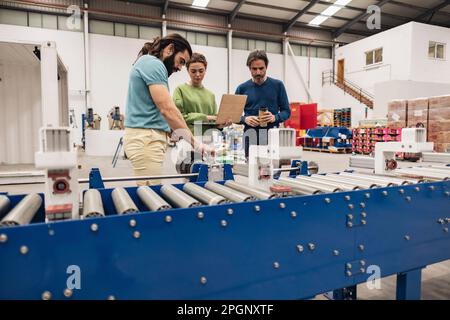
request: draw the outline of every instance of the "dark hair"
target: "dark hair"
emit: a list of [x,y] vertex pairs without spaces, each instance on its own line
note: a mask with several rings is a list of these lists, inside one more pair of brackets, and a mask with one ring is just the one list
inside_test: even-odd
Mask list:
[[256,50],[252,52],[251,52],[248,57],[247,60],[247,67],[250,67],[252,62],[256,61],[257,60],[262,60],[266,63],[265,64],[267,68],[269,61],[266,52],[262,50]]
[[162,54],[162,52],[168,45],[173,44],[174,46],[174,54],[188,50],[189,55],[192,56],[192,49],[188,41],[179,34],[174,33],[166,36],[162,38],[158,37],[155,38],[149,42],[145,43],[143,47],[140,51],[137,58],[138,59],[144,55],[148,54],[160,58]]
[[186,67],[189,68],[190,64],[195,63],[202,63],[207,69],[207,61],[204,55],[199,53],[193,53],[189,61],[187,62]]

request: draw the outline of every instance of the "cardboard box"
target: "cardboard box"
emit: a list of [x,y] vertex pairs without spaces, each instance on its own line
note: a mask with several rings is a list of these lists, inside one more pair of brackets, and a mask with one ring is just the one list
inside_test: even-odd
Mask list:
[[434,148],[435,151],[438,152],[450,152],[450,143],[435,143]]
[[429,100],[428,98],[420,98],[418,99],[408,100],[407,117],[407,127],[415,127],[421,124],[423,124],[425,128],[427,127]]
[[439,108],[450,108],[450,95],[447,95],[443,96],[433,97],[429,99],[430,107],[430,109]]
[[406,127],[406,121],[407,111],[408,101],[406,100],[394,100],[388,103],[388,121],[387,125],[390,127],[401,128]]

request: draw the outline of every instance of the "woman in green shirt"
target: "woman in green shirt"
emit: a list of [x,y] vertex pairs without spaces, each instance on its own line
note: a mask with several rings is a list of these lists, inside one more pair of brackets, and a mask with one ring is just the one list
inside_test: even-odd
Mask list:
[[[188,83],[178,86],[175,90],[173,97],[174,102],[182,114],[191,131],[194,132],[194,123],[199,122],[203,123],[216,121],[217,107],[214,94],[203,86],[203,80],[205,76],[207,67],[207,62],[205,56],[199,53],[193,53],[190,60],[186,64],[189,75],[191,79]],[[212,128],[208,126],[202,126],[203,131]]]

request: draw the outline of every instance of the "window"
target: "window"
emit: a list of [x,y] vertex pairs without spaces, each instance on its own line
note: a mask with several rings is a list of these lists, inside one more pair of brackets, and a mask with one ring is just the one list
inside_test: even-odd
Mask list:
[[9,24],[14,25],[27,26],[28,25],[27,18],[27,13],[21,11],[4,9],[0,9],[0,24]]
[[244,50],[248,50],[248,43],[247,39],[239,38],[233,38],[232,41],[233,42],[232,45],[233,49]]
[[42,16],[42,24],[43,28],[52,29],[57,29],[58,27],[57,16],[54,15],[44,14]]
[[208,44],[208,46],[219,47],[226,48],[227,46],[227,40],[226,36],[208,34],[207,38]]
[[126,24],[126,29],[125,27],[126,33],[126,37],[131,38],[139,38],[139,27],[136,25]]
[[436,59],[445,59],[445,44],[432,41],[429,42],[429,47],[428,54],[429,58]]
[[370,65],[382,63],[383,59],[383,48],[377,48],[379,49],[372,50],[365,53],[366,55],[366,66],[370,66]]
[[99,21],[95,20],[91,20],[90,22],[89,20],[89,32],[97,34],[108,35],[114,35],[114,24],[111,22]]
[[144,26],[140,26],[139,29],[139,34],[140,38],[150,40],[158,36],[161,36],[161,29],[159,28],[148,27]]

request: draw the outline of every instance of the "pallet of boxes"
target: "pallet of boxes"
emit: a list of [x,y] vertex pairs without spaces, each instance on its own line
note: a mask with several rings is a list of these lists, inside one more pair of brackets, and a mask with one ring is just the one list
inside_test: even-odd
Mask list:
[[435,97],[406,100],[393,100],[388,105],[388,126],[396,128],[423,127],[427,129],[427,142],[434,142],[434,150],[437,152],[450,152],[450,95]]

